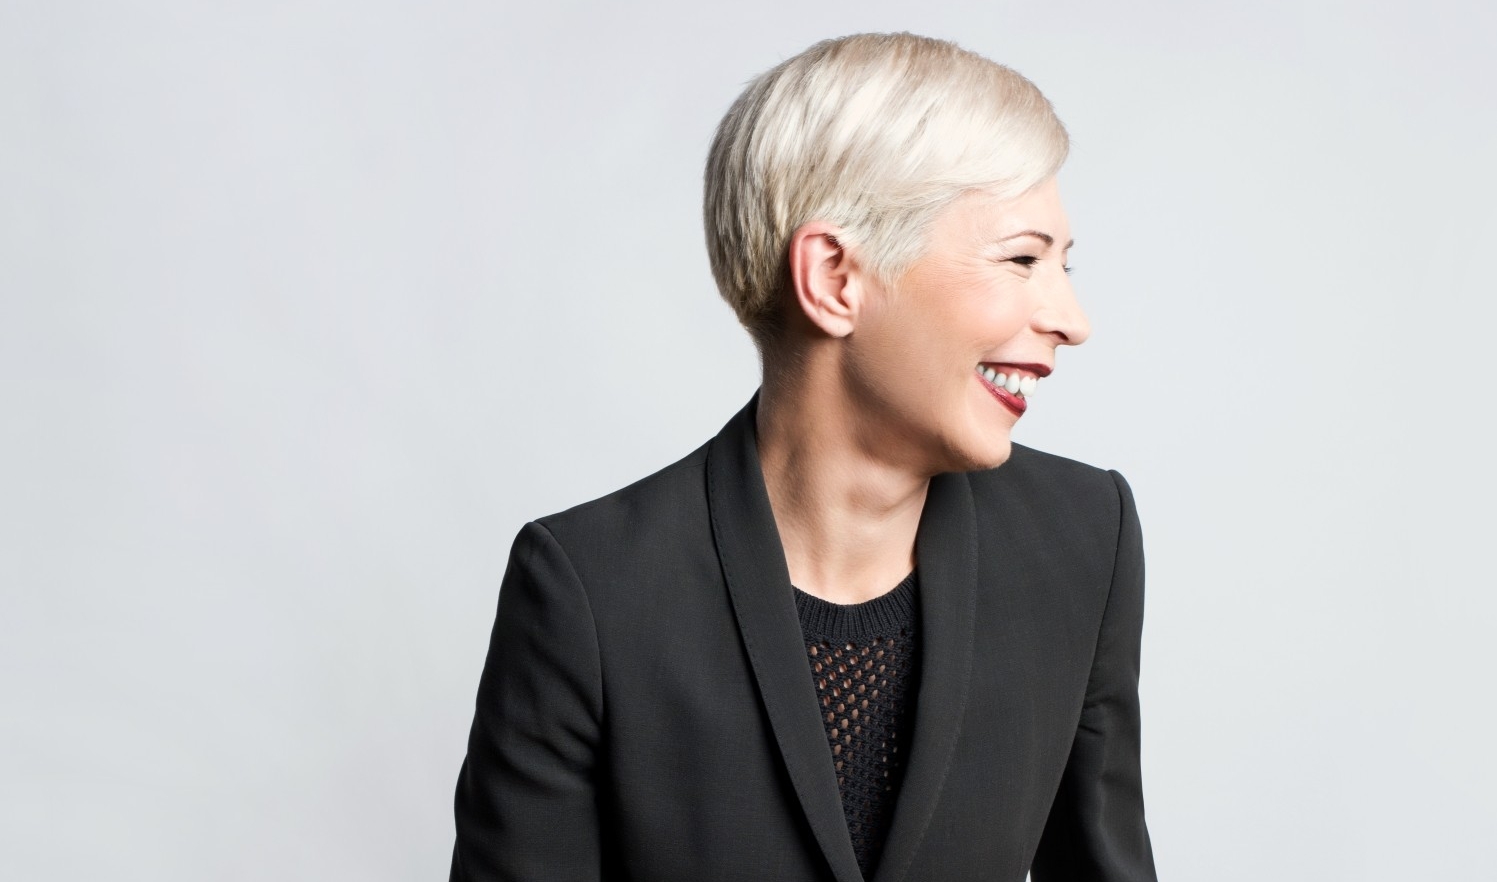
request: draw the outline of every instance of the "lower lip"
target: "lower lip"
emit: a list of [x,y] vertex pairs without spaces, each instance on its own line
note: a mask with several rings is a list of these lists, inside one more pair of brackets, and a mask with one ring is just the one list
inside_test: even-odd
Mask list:
[[1017,416],[1022,416],[1027,407],[1027,401],[1009,392],[1005,388],[995,386],[978,373],[976,377],[988,392]]

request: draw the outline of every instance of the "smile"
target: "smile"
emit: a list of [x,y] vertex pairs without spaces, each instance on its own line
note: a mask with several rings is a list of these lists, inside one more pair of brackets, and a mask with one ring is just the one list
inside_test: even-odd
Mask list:
[[1039,376],[1049,372],[1042,367],[1036,369],[1013,366],[1006,371],[1001,371],[990,365],[979,364],[975,370],[987,390],[1000,402],[1017,415],[1022,415],[1027,408],[1027,398],[1033,394],[1037,387]]
[[1011,394],[1028,397],[1037,389],[1038,377],[1021,373],[1018,369],[1006,374],[998,371],[991,366],[979,365],[977,370],[988,382],[997,387],[1002,387]]

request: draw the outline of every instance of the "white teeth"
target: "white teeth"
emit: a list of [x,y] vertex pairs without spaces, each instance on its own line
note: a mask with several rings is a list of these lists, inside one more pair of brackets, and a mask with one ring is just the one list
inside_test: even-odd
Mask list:
[[1011,375],[1000,372],[993,368],[985,365],[978,365],[978,372],[990,383],[996,387],[1003,388],[1011,394],[1027,397],[1033,394],[1038,384],[1038,378],[1015,373]]

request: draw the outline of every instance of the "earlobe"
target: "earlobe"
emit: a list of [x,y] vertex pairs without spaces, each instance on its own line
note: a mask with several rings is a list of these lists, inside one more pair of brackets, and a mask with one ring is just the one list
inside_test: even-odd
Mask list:
[[789,264],[795,308],[813,325],[829,336],[844,337],[851,333],[859,305],[856,264],[855,258],[839,238],[842,229],[824,222],[812,221],[796,230],[789,243]]

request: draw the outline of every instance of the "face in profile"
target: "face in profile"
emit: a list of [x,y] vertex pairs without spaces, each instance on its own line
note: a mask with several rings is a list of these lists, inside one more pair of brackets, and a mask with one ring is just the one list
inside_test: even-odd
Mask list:
[[1072,236],[1054,177],[1019,197],[1005,202],[982,190],[965,193],[943,211],[930,228],[926,253],[890,286],[869,282],[868,295],[846,351],[846,380],[880,437],[879,446],[919,471],[931,473],[991,468],[1005,462],[1011,451],[1010,434],[1056,364],[1058,347],[1083,343],[1089,334],[1089,324],[1076,299],[1065,267]]

